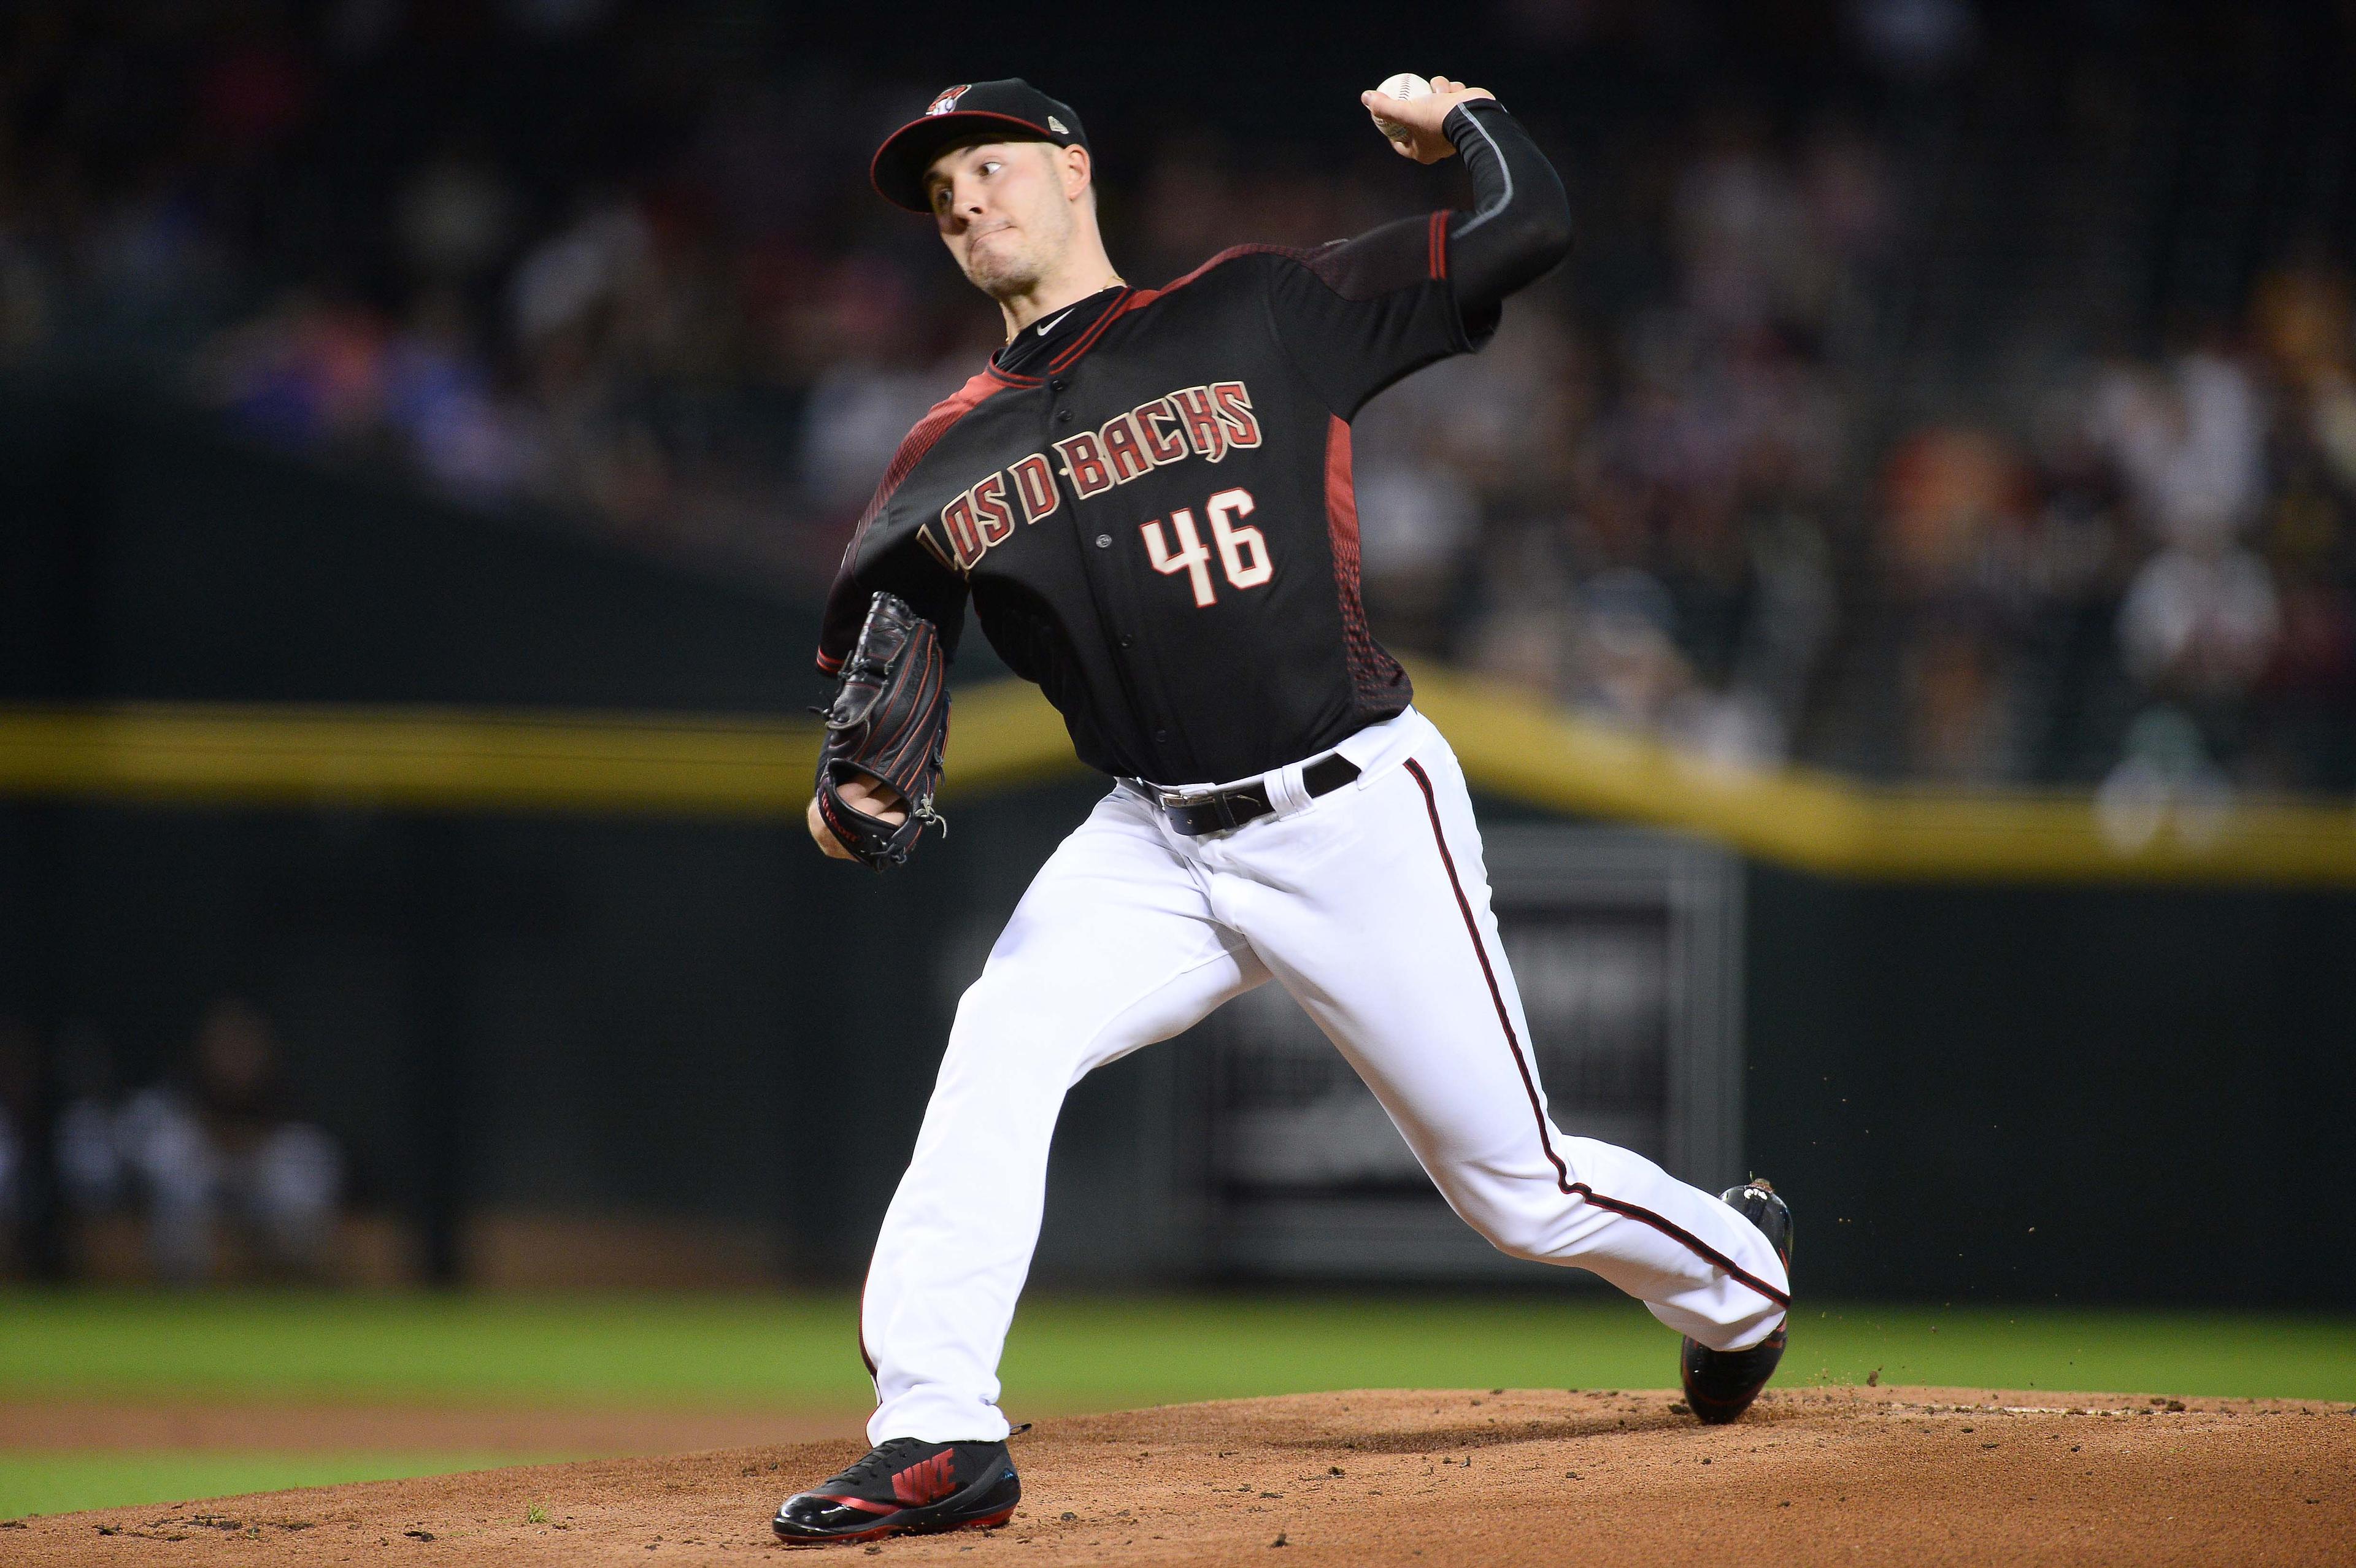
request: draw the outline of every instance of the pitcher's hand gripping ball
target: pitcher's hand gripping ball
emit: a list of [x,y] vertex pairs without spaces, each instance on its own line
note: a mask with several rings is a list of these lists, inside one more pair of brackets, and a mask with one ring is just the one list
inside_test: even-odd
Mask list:
[[[817,795],[821,819],[854,858],[877,870],[905,861],[927,824],[947,825],[932,805],[942,771],[949,712],[945,656],[935,626],[896,596],[878,591],[874,595],[853,652],[845,663],[838,694],[824,713],[828,731],[818,773]],[[896,823],[851,805],[841,785],[861,775],[894,790],[908,807]]]
[[[1400,72],[1393,75],[1382,82],[1375,91],[1383,97],[1406,101],[1430,96],[1433,90],[1431,82],[1415,73]],[[1412,133],[1408,127],[1374,112],[1374,123],[1386,138],[1395,143],[1403,144],[1412,142]]]
[[1490,91],[1442,76],[1427,80],[1412,73],[1398,73],[1377,87],[1362,93],[1360,100],[1376,129],[1400,155],[1428,165],[1459,155],[1445,128],[1453,111],[1465,102],[1494,99]]

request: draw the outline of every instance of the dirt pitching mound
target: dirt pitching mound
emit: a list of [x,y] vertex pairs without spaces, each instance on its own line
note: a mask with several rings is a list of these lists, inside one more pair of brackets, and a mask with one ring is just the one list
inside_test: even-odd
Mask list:
[[1664,1392],[1372,1392],[1203,1404],[1046,1421],[1014,1440],[1026,1499],[1009,1528],[862,1546],[786,1549],[771,1540],[766,1520],[781,1496],[857,1456],[855,1441],[727,1449],[674,1457],[530,1467],[14,1521],[0,1535],[0,1560],[15,1564],[208,1563],[597,1564],[886,1558],[908,1563],[1366,1564],[1762,1563],[2343,1563],[2356,1559],[2356,1415],[2324,1404],[1899,1389],[1772,1392],[1738,1425],[1705,1429]]

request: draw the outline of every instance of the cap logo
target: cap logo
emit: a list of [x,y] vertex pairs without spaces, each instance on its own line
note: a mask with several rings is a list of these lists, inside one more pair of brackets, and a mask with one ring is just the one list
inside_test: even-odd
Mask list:
[[1050,114],[1047,118],[1047,125],[1055,133],[1066,135],[1070,134],[1068,128],[1055,115]]
[[971,84],[961,84],[946,90],[937,96],[925,112],[926,116],[937,116],[954,112],[958,99],[970,90]]

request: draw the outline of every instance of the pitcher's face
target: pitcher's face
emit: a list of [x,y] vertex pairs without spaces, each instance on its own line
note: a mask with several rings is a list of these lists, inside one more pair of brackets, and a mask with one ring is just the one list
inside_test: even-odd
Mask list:
[[1051,272],[1079,229],[1075,203],[1087,181],[1084,152],[1076,159],[1049,143],[1016,141],[976,144],[949,150],[937,158],[926,173],[927,190],[941,239],[968,278],[983,292],[1001,299],[1022,293]]

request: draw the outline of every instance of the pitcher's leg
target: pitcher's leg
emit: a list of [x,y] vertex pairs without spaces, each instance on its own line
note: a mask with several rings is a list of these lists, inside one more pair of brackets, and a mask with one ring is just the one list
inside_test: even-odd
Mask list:
[[1005,1435],[996,1367],[1040,1228],[1049,1144],[1066,1092],[1092,1068],[1185,1029],[1226,999],[1268,978],[1239,937],[1215,923],[1200,887],[1133,800],[1109,796],[1043,867],[961,1004],[910,1165],[887,1211],[862,1301],[862,1345],[877,1385],[879,1406],[868,1426],[873,1442],[910,1436],[934,1442],[997,1441]]
[[1452,755],[1434,731],[1412,758],[1278,824],[1257,849],[1237,835],[1237,875],[1214,881],[1214,906],[1240,931],[1360,1072],[1453,1208],[1498,1247],[1515,1255],[1588,1268],[1644,1302],[1660,1320],[1715,1349],[1739,1349],[1769,1335],[1783,1319],[1789,1288],[1783,1265],[1761,1233],[1714,1196],[1676,1179],[1645,1157],[1598,1140],[1566,1136],[1550,1123],[1518,997],[1497,936],[1472,810]]

